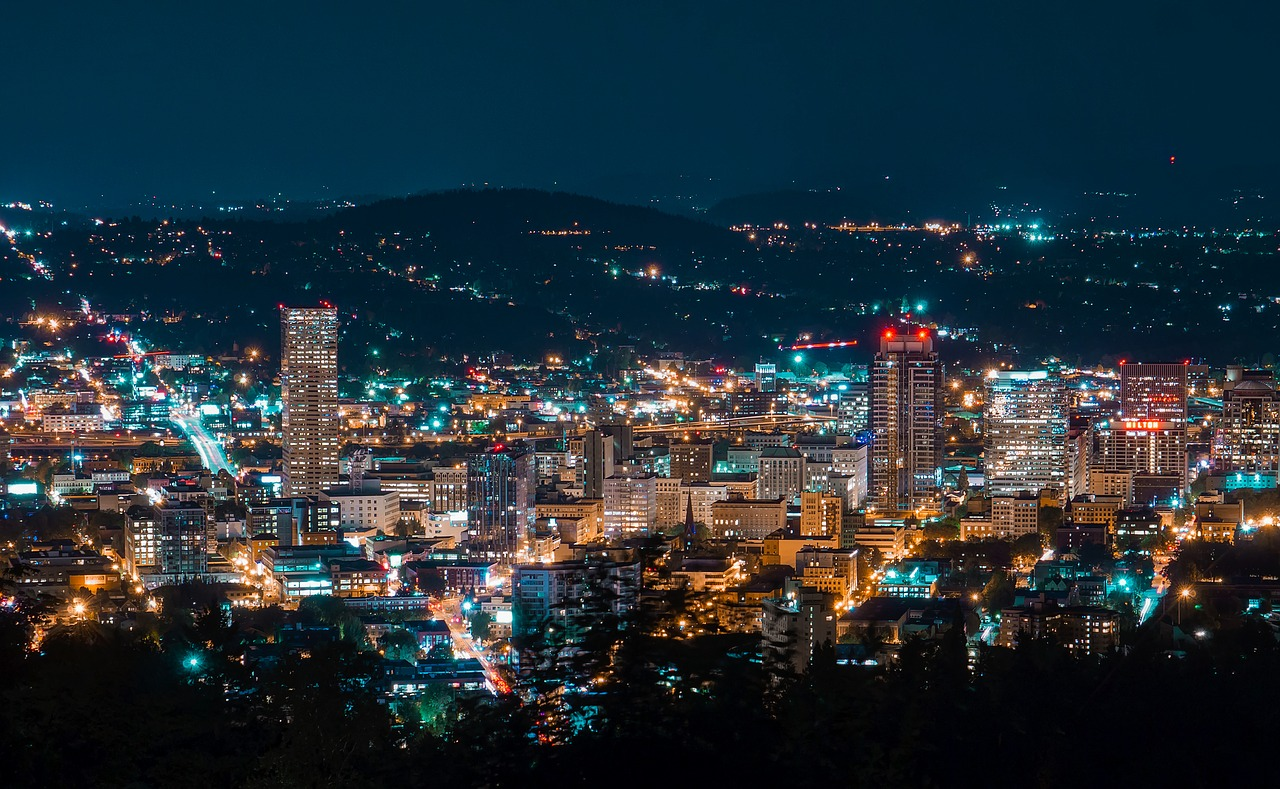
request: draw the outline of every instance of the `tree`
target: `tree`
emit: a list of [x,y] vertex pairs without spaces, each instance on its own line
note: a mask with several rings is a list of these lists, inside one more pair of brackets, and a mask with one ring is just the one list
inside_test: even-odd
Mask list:
[[447,642],[436,643],[428,652],[426,657],[430,660],[450,660],[454,659],[454,654],[451,643]]
[[1041,506],[1038,513],[1038,530],[1044,544],[1052,544],[1056,541],[1057,531],[1063,524],[1064,520],[1062,507],[1050,506]]
[[1043,552],[1043,540],[1040,533],[1031,533],[1020,536],[1014,541],[1012,547],[1012,554],[1015,560],[1032,560],[1041,556]]
[[470,618],[469,626],[472,637],[477,641],[484,642],[490,638],[491,626],[493,621],[493,617],[490,613],[483,611],[479,611]]
[[923,527],[923,536],[925,540],[931,540],[942,541],[958,539],[960,531],[959,526],[954,518],[943,518],[930,521]]
[[379,641],[379,647],[385,657],[389,660],[404,660],[412,663],[416,661],[419,650],[419,645],[415,636],[406,630],[397,628],[388,631]]

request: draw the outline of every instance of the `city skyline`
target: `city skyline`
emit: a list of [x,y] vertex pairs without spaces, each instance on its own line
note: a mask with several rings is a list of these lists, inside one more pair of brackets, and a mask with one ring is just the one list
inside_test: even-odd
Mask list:
[[1137,2],[1121,5],[760,3],[298,3],[142,3],[19,4],[5,12],[7,122],[0,134],[0,484],[0,752],[12,787],[568,787],[592,785],[814,787],[1253,785],[1274,769],[1269,745],[1280,687],[1280,204],[1271,36],[1280,6]]

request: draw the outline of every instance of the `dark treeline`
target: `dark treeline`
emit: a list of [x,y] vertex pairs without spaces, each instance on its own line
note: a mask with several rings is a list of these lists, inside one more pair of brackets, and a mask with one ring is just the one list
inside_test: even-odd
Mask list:
[[909,644],[893,668],[842,667],[824,652],[804,677],[778,677],[748,660],[728,658],[717,639],[673,641],[632,633],[609,643],[611,673],[589,693],[544,694],[535,702],[464,700],[435,720],[382,703],[377,687],[379,658],[344,640],[272,663],[247,660],[256,632],[208,613],[129,633],[89,623],[49,634],[37,654],[23,651],[29,631],[18,608],[1,616],[0,741],[9,786],[274,787],[691,785],[820,787],[839,786],[1114,786],[1153,780],[1172,786],[1220,786],[1267,774],[1280,701],[1280,647],[1260,619],[1214,633],[1180,657],[1169,657],[1144,630],[1128,654],[1077,661],[1052,642],[1024,641],[1014,650],[982,648],[974,661],[959,635],[934,645]]

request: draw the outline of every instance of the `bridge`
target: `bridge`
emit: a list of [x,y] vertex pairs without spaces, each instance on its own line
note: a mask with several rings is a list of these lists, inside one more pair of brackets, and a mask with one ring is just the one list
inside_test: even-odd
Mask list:
[[763,415],[692,421],[681,421],[669,423],[633,425],[633,434],[657,433],[698,432],[728,432],[761,428],[773,428],[810,425],[835,421],[837,417],[825,415],[803,414],[770,414]]

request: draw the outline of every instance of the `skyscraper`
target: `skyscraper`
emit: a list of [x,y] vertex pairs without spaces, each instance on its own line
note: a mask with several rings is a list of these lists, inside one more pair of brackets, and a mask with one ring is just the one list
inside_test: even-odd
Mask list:
[[871,451],[871,501],[880,510],[936,509],[940,505],[941,427],[941,364],[928,331],[923,329],[913,334],[898,335],[891,329],[884,333],[871,370],[871,425],[873,436]]
[[529,534],[535,519],[536,467],[534,455],[502,451],[491,451],[469,455],[467,459],[467,493],[468,551],[473,557],[508,565],[523,561],[522,552],[526,550]]
[[1187,451],[1187,414],[1188,364],[1121,364],[1121,421],[1104,435],[1110,446],[1102,448],[1113,456],[1109,462],[1118,470],[1132,470],[1134,474],[1135,499],[1138,503],[1163,502],[1166,498],[1176,503],[1182,500],[1188,484]]
[[1043,489],[1052,489],[1060,501],[1065,500],[1067,459],[1068,408],[1066,390],[1061,380],[1043,371],[992,371],[986,379],[983,419],[986,488],[990,495],[1007,495],[1022,492],[1037,494]]
[[700,441],[692,443],[673,442],[669,447],[670,467],[670,477],[682,479],[686,483],[710,481],[713,467],[713,458],[714,444],[709,441]]
[[1280,470],[1280,397],[1273,373],[1268,370],[1246,370],[1240,367],[1228,367],[1223,392],[1222,413],[1213,448],[1214,473],[1226,475],[1225,486],[1229,489],[1239,487],[1268,488],[1277,486],[1277,474]]
[[286,496],[318,495],[322,490],[336,486],[339,480],[339,428],[337,372],[338,319],[335,308],[281,308],[281,367],[283,450],[283,488]]
[[1125,421],[1140,420],[1174,422],[1185,424],[1187,413],[1188,366],[1184,364],[1160,364],[1122,363],[1120,371],[1121,393],[1121,416]]
[[777,373],[777,368],[776,364],[768,363],[757,363],[755,366],[755,381],[756,391],[761,392],[770,393],[776,391]]

